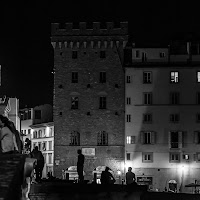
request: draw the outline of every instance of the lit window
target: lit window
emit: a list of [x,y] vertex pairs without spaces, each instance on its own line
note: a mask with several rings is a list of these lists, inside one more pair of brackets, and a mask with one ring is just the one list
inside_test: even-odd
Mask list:
[[33,134],[33,138],[37,138],[37,131],[34,131]]
[[38,133],[38,137],[41,138],[42,136],[42,130],[39,130]]
[[148,84],[152,83],[152,72],[143,72],[143,82],[144,84]]
[[200,72],[197,72],[197,82],[200,83]]
[[142,162],[153,162],[153,153],[151,152],[143,152],[142,155]]
[[169,157],[169,161],[172,162],[180,162],[180,153],[170,153]]
[[99,104],[100,102],[99,109],[106,109],[106,103],[107,105],[106,101],[106,97],[100,97]]
[[127,144],[135,144],[135,136],[127,136]]
[[130,105],[131,103],[131,98],[129,97],[127,97],[127,105]]
[[127,122],[131,122],[131,115],[129,114],[127,114]]
[[52,160],[52,153],[48,153],[48,159],[49,157],[48,162],[49,160],[48,164],[52,164],[53,163]]
[[72,72],[72,83],[78,83],[78,72]]
[[78,109],[78,97],[71,97],[71,109]]
[[171,72],[170,81],[172,83],[178,83],[179,81],[179,72]]
[[50,128],[49,131],[49,137],[52,137],[53,135],[53,128]]
[[53,150],[52,145],[52,141],[50,141],[48,142],[49,148],[49,150]]
[[100,83],[106,83],[106,72],[100,72]]
[[108,134],[104,131],[100,131],[97,136],[97,145],[104,146],[104,145],[108,145]]
[[75,146],[79,146],[80,144],[80,133],[76,131],[73,131],[70,135],[70,145]]

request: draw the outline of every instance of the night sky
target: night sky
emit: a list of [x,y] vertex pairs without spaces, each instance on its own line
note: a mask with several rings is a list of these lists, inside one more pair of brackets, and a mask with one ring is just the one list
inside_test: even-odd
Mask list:
[[186,35],[192,35],[198,37],[200,30],[199,20],[200,21],[198,5],[192,4],[192,1],[186,2],[180,0],[156,1],[131,1],[125,0],[121,1],[97,0],[86,0],[78,1],[74,0],[58,1],[25,1],[7,2],[1,3],[0,20],[0,63],[2,66],[2,85],[0,89],[0,95],[5,94],[10,97],[16,97],[20,99],[20,107],[22,108],[26,105],[29,107],[53,102],[53,76],[51,72],[53,68],[53,50],[50,41],[50,22],[58,22],[101,21],[99,22],[112,21],[116,22],[123,21],[129,21],[129,33],[132,39],[138,44],[157,43],[165,45],[173,38],[182,38]]

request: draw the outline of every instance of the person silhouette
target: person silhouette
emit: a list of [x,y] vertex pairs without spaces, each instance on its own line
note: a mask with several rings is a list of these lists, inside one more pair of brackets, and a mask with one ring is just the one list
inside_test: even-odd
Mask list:
[[81,183],[84,181],[84,177],[83,173],[84,163],[85,157],[82,153],[81,149],[78,149],[77,151],[78,155],[77,168],[78,178],[78,182]]

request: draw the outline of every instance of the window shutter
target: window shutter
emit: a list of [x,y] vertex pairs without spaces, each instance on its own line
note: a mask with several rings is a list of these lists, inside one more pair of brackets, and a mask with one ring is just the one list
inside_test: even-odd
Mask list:
[[168,143],[170,149],[171,147],[171,132],[169,132],[168,135]]
[[140,133],[140,140],[141,144],[144,144],[144,132],[142,130]]
[[151,144],[155,144],[156,140],[155,141],[156,137],[156,132],[151,132]]
[[179,131],[178,134],[178,147],[181,148],[182,148],[183,144],[183,132]]
[[197,144],[198,142],[198,131],[194,131],[194,143]]

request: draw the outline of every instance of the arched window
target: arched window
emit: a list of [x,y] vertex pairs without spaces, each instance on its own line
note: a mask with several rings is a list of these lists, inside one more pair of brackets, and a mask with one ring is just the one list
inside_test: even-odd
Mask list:
[[97,140],[97,145],[104,146],[104,145],[108,145],[108,133],[104,131],[100,131],[99,133],[98,131]]
[[80,133],[76,131],[73,131],[70,135],[70,145],[75,146],[79,146],[80,144]]

